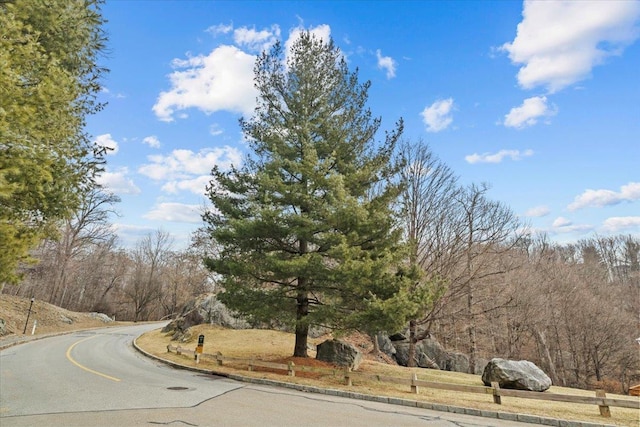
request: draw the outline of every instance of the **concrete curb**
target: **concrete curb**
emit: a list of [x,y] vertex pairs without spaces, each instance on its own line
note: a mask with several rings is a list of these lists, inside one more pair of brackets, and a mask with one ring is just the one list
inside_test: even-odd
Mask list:
[[[100,326],[70,330],[39,335],[22,335],[14,334],[0,337],[0,350],[2,350],[18,345],[24,344],[29,342],[58,336],[67,335],[80,332],[84,332],[97,330],[111,328],[126,327],[130,325],[119,324],[113,325],[105,324],[105,326]],[[147,322],[139,322],[143,324]]]
[[143,355],[178,369],[220,376],[242,382],[263,385],[285,388],[305,392],[344,397],[353,399],[378,402],[444,412],[477,416],[496,419],[559,427],[616,427],[615,425],[584,422],[542,417],[533,415],[500,412],[489,410],[481,410],[398,398],[365,394],[334,389],[326,389],[318,387],[284,382],[268,379],[248,377],[237,374],[233,374],[183,365],[149,353],[137,345],[137,337],[133,342],[133,347]]
[[28,336],[22,335],[17,335],[0,339],[0,350],[2,350],[15,346],[23,344],[30,342],[57,336],[66,335],[72,333],[82,331],[80,330],[76,330],[74,331],[68,331],[48,334]]

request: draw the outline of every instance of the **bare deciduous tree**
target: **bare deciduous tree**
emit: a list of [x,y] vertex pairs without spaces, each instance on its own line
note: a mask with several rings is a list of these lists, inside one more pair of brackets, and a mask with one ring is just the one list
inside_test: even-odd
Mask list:
[[157,231],[142,238],[131,253],[133,264],[129,279],[123,290],[124,294],[133,307],[133,320],[137,321],[150,316],[149,307],[160,298],[164,279],[161,274],[162,269],[167,266],[173,242],[169,234],[161,230]]

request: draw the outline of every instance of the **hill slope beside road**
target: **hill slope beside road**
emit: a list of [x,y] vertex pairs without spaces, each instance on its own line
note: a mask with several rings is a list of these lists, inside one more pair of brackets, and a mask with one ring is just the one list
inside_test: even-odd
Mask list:
[[[129,323],[114,322],[105,315],[97,313],[77,313],[35,299],[32,305],[30,299],[4,294],[0,294],[0,348],[5,347],[13,343],[28,340],[47,335],[108,326],[112,326]],[[31,314],[28,313],[31,304]]]

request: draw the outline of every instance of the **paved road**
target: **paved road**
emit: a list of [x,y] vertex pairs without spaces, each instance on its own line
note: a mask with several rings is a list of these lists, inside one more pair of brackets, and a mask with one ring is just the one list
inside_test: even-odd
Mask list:
[[140,325],[81,332],[39,340],[0,351],[0,423],[1,427],[24,426],[227,426],[408,426],[490,426],[515,427],[527,424],[452,414],[371,402],[299,392],[291,390],[246,384],[221,377],[174,369],[140,355],[132,347],[133,338],[158,325]]

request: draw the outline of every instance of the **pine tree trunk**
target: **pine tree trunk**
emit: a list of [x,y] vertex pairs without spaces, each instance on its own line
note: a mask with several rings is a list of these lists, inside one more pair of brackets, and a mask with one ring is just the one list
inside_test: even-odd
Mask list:
[[[307,348],[309,325],[307,317],[309,308],[309,303],[308,294],[306,291],[298,292],[297,299],[296,326],[295,335],[294,357],[308,357]],[[304,279],[299,279],[299,283]]]

